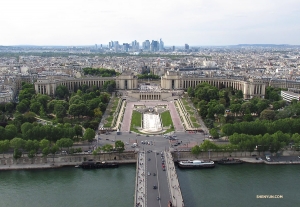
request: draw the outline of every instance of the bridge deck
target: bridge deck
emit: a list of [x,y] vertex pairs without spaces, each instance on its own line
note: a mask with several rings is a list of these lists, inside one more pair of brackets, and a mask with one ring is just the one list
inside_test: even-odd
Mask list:
[[[164,153],[154,151],[148,152],[140,152],[139,156],[139,160],[137,170],[137,180],[135,196],[135,207],[167,207],[170,200],[174,207],[183,207],[183,201],[175,168],[171,153],[167,152],[162,152]],[[164,158],[164,164],[161,162]],[[154,186],[158,187],[154,190]],[[165,168],[165,171],[162,169]]]

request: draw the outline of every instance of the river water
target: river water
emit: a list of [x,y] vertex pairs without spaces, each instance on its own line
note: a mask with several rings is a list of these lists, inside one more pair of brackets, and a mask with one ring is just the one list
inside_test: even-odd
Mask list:
[[[0,206],[11,207],[51,207],[55,206],[72,207],[94,206],[107,207],[133,207],[134,203],[135,165],[125,165],[115,169],[108,169],[86,170],[71,168],[40,170],[14,171],[0,171]],[[265,165],[243,164],[234,166],[223,166],[217,165],[215,169],[192,170],[186,170],[177,169],[178,176],[184,200],[187,207],[204,207],[208,206],[217,207],[236,207],[257,207],[299,206],[300,202],[299,190],[300,180],[300,165],[291,165],[275,166]],[[272,199],[268,199],[256,198],[258,195],[282,195],[284,198]]]
[[[215,207],[228,207],[226,206],[235,207],[278,207],[285,206],[287,207],[300,206],[300,198],[299,194],[300,180],[300,165],[276,165],[254,164],[243,164],[241,165],[217,165],[214,169],[192,170],[185,170],[177,169],[178,176],[184,200],[186,207],[192,207],[196,206],[206,207],[210,206]],[[270,198],[257,198],[257,195],[276,195],[283,196],[283,198],[272,199]]]

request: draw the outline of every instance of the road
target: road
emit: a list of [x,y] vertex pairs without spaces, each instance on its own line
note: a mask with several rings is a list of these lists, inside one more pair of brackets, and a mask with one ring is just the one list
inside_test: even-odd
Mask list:
[[[167,176],[166,171],[163,171],[162,164],[162,160],[160,152],[153,151],[151,152],[146,153],[146,161],[144,162],[147,162],[146,169],[147,177],[146,181],[147,197],[146,196],[147,207],[163,207],[168,205],[168,201],[170,200],[170,195],[168,185]],[[154,184],[156,187],[157,185],[157,189],[153,189]],[[161,199],[157,200],[157,198],[158,197]],[[150,173],[150,175],[147,174]],[[153,174],[155,173],[156,175]]]
[[100,140],[99,140],[97,145],[102,146],[106,144],[113,144],[117,139],[129,144],[125,144],[125,149],[128,150],[135,150],[131,147],[133,143],[138,143],[140,150],[144,150],[142,149],[149,145],[143,145],[142,146],[141,141],[152,141],[153,145],[156,150],[167,150],[174,144],[177,142],[180,142],[180,145],[173,147],[175,149],[177,148],[178,150],[183,149],[189,149],[195,145],[200,144],[204,141],[205,137],[202,133],[192,133],[182,132],[170,133],[170,135],[176,135],[177,141],[171,141],[167,139],[166,139],[161,135],[153,135],[147,137],[146,135],[142,135],[138,136],[134,133],[124,132],[121,133],[121,135],[117,135],[116,132],[112,132],[108,135],[104,134],[99,135]]

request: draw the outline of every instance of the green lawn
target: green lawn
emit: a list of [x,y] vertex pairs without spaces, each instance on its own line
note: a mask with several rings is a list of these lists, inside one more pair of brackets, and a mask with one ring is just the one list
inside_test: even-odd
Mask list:
[[164,127],[171,126],[169,125],[173,126],[173,124],[170,113],[169,111],[166,111],[161,114],[162,124]]
[[[112,100],[112,106],[109,113],[110,116],[106,118],[106,124],[105,122],[104,127],[111,127],[113,119],[113,115],[116,110],[116,109],[118,105],[118,103],[120,99],[116,98],[117,99]],[[109,110],[109,107],[106,109]]]
[[191,121],[193,122],[197,122],[196,118],[191,116],[190,117]]
[[132,131],[136,131],[135,128],[136,127],[141,127],[142,114],[136,111],[133,111],[132,116],[131,124],[130,129]]

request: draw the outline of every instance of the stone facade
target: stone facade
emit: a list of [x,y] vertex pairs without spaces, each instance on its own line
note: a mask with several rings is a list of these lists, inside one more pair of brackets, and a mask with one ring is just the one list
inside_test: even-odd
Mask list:
[[[265,90],[267,86],[286,88],[300,88],[300,83],[289,81],[284,82],[272,81],[267,82],[261,79],[257,79],[239,80],[226,78],[210,77],[189,76],[185,76],[176,71],[167,71],[161,78],[160,85],[162,90],[185,90],[190,87],[194,88],[199,84],[205,82],[220,89],[231,87],[234,89],[243,91],[244,99],[249,99],[256,97],[265,98]],[[75,78],[55,79],[40,78],[35,83],[35,89],[37,93],[52,95],[54,95],[57,86],[64,85],[72,92],[82,85],[85,84],[89,86],[96,86],[101,88],[106,81],[112,80],[116,80],[116,90],[138,90],[138,80],[136,76],[129,72],[124,73],[116,77],[97,77]],[[153,93],[144,93],[131,94],[141,100],[162,100],[169,97],[162,92],[157,92]]]

